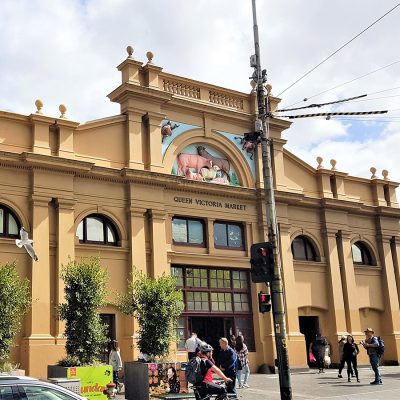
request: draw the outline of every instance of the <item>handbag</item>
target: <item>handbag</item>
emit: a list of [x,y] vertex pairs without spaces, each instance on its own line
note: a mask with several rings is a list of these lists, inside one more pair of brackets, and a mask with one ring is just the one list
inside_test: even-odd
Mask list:
[[316,362],[316,360],[312,352],[310,350],[309,354],[309,358],[310,362]]

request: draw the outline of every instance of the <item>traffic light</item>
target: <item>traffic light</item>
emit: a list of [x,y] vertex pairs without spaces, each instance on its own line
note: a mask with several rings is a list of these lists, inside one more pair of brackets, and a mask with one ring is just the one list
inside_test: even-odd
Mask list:
[[273,245],[269,241],[264,243],[259,243],[251,245],[251,276],[252,282],[256,283],[267,282],[271,282],[274,278],[274,264]]
[[263,313],[270,312],[271,308],[271,302],[270,304],[271,298],[272,297],[268,294],[261,292],[259,292],[258,295],[259,312]]

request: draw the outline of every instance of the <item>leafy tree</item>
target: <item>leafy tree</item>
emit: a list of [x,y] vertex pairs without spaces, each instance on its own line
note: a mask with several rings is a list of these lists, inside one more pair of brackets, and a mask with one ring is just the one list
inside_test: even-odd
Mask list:
[[92,364],[99,360],[103,346],[106,341],[105,331],[105,327],[101,322],[98,312],[98,308],[105,305],[107,273],[100,265],[100,259],[97,257],[93,257],[88,260],[83,259],[80,261],[70,261],[62,270],[62,278],[65,284],[65,296],[66,302],[58,307],[60,320],[66,320],[65,337],[67,338],[66,345],[67,358],[61,361],[60,365],[68,366]]
[[29,310],[31,306],[30,281],[26,278],[22,280],[18,275],[15,262],[0,265],[0,370],[5,369],[8,362],[12,344],[14,338],[21,328],[21,319]]
[[134,316],[137,320],[139,324],[137,344],[141,352],[150,356],[151,359],[164,357],[168,354],[170,345],[172,341],[176,340],[175,326],[183,309],[183,299],[182,292],[176,289],[176,278],[164,274],[157,278],[152,278],[139,271],[134,270],[132,274],[132,278],[128,283],[128,288],[127,293],[119,296],[118,301],[118,305],[120,309],[124,314]]

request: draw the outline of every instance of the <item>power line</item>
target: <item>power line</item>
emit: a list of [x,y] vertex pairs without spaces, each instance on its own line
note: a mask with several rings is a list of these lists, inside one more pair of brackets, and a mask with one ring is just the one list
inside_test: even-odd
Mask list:
[[313,98],[321,95],[345,85],[351,83],[355,81],[363,78],[377,72],[390,67],[399,63],[400,63],[400,60],[396,61],[384,66],[357,77],[345,82],[339,84],[329,89],[327,89],[323,91],[308,97],[302,100],[297,102],[290,105],[288,106],[290,107],[294,106],[303,102],[303,101],[307,101]]
[[340,47],[330,55],[324,59],[318,64],[299,78],[289,86],[277,95],[278,98],[281,95],[312,72],[317,68],[328,60],[353,41],[382,19],[393,11],[398,7],[400,6],[400,3],[396,5],[391,9],[379,18],[358,34],[355,36],[350,40]]
[[388,112],[387,110],[380,110],[378,111],[366,111],[362,112],[358,111],[354,112],[325,112],[319,113],[305,114],[297,115],[283,116],[279,116],[279,118],[285,118],[292,119],[305,118],[314,117],[325,116],[329,118],[332,116],[345,115],[363,115],[380,114],[384,114]]
[[400,95],[391,95],[389,96],[384,96],[372,98],[365,99],[353,101],[352,100],[351,104],[359,102],[369,101],[383,99],[398,97],[400,97]]

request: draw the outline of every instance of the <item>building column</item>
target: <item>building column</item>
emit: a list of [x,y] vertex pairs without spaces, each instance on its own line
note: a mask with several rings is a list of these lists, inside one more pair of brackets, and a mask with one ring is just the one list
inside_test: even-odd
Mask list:
[[398,363],[400,356],[400,316],[399,301],[396,283],[396,279],[390,242],[391,238],[390,236],[382,235],[377,236],[378,249],[383,271],[382,276],[382,289],[384,296],[384,308],[382,322],[383,332],[376,332],[383,335],[385,340],[385,353],[384,357],[385,361],[394,361]]
[[352,257],[352,251],[350,239],[350,232],[346,231],[339,231],[337,243],[338,247],[339,260],[341,268],[341,275],[346,318],[347,331],[352,333],[354,335],[362,335],[360,321],[359,306],[355,276],[354,265]]
[[152,232],[151,239],[152,269],[152,276],[155,277],[162,275],[164,273],[169,276],[170,272],[168,268],[168,263],[166,247],[166,214],[164,210],[157,210],[153,209],[151,212],[151,228]]
[[282,266],[282,275],[285,298],[286,310],[287,332],[289,353],[290,357],[290,363],[297,366],[306,365],[307,363],[306,352],[306,345],[304,335],[300,332],[299,321],[298,305],[296,302],[296,296],[292,295],[296,292],[296,285],[293,261],[291,246],[290,230],[290,225],[281,223],[279,225]]
[[208,254],[215,254],[214,237],[214,225],[215,219],[209,218],[207,218],[207,229],[206,234],[207,236],[206,241],[207,239]]
[[146,251],[146,209],[138,207],[132,207],[129,209],[130,219],[130,235],[129,239],[130,243],[130,258],[131,268],[136,267],[136,269],[146,274],[147,274]]
[[146,168],[153,172],[163,172],[164,170],[162,162],[162,146],[161,125],[162,121],[165,117],[165,115],[160,113],[152,112],[147,112],[144,118],[147,125],[146,130],[146,139],[147,155]]
[[[57,282],[55,304],[61,304],[65,302],[64,283],[61,277],[62,268],[71,260],[75,260],[75,235],[74,212],[75,200],[58,198],[57,201],[58,221],[57,234],[57,262],[56,280]],[[56,342],[60,341],[64,347],[65,341],[63,337],[65,329],[65,322],[57,319],[55,332]]]
[[397,291],[398,298],[400,304],[400,264],[399,260],[400,248],[400,238],[398,237],[393,237],[391,240],[391,249],[394,268],[395,278],[396,279]]
[[[38,195],[34,194],[32,197],[32,231],[29,235],[34,241],[34,246],[35,252],[38,257],[38,262],[31,260],[31,273],[30,280],[31,282],[32,304],[31,310],[27,318],[27,337],[23,338],[23,343],[21,347],[21,355],[22,365],[27,371],[29,375],[40,376],[43,369],[41,365],[53,363],[53,354],[42,350],[46,347],[54,344],[54,339],[51,334],[51,308],[53,305],[50,300],[50,268],[49,245],[49,203],[52,199],[44,195]],[[40,364],[36,361],[40,359]]]
[[127,160],[126,164],[128,168],[143,170],[144,168],[144,154],[143,147],[144,149],[142,126],[142,120],[143,112],[139,111],[135,111],[129,110],[127,113],[127,152],[126,156]]
[[[346,321],[346,308],[348,309],[347,299],[344,299],[340,267],[337,243],[337,230],[328,228],[323,231],[323,237],[324,251],[328,268],[328,285],[329,291],[328,296],[329,306],[328,311],[329,335],[327,335],[331,344],[337,343],[341,336],[347,332]],[[331,348],[335,357],[334,361],[339,362],[338,346],[333,345]]]

